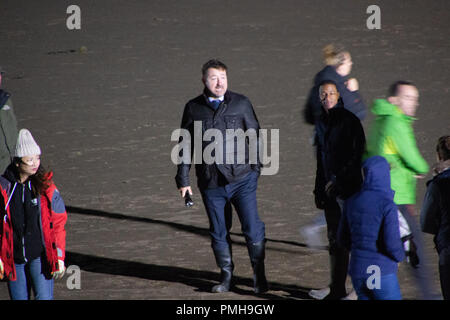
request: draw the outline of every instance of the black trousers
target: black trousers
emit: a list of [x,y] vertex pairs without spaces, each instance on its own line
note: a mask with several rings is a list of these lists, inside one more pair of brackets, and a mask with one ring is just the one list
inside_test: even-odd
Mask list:
[[330,286],[332,292],[330,294],[345,296],[346,292],[346,288],[345,285],[348,271],[349,257],[349,251],[345,248],[339,245],[337,238],[337,232],[342,214],[343,204],[344,200],[338,199],[327,199],[324,210],[327,226],[327,235],[329,244],[330,264],[331,281]]
[[439,265],[440,281],[443,298],[445,300],[450,300],[450,248],[444,248],[439,254]]

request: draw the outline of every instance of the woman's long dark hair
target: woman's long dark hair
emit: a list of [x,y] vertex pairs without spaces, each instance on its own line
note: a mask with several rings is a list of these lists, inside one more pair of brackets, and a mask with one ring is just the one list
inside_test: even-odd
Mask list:
[[[32,190],[35,195],[42,195],[48,189],[50,185],[49,172],[40,163],[40,165],[37,171],[34,175],[30,176],[29,179],[31,183]],[[18,167],[15,165],[22,163],[22,162],[21,158],[16,157],[13,159],[15,174],[17,179],[19,180],[20,176]]]

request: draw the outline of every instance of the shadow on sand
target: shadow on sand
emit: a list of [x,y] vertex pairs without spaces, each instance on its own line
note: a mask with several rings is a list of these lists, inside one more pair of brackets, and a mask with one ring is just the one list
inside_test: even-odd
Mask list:
[[[202,292],[210,292],[211,287],[219,282],[219,272],[202,271],[173,266],[168,266],[158,265],[101,257],[68,251],[66,253],[66,265],[77,265],[82,270],[90,272],[133,277],[159,281],[182,283],[192,287],[197,291]],[[149,218],[130,216],[119,213],[113,213],[97,210],[66,206],[67,212],[72,213],[116,219],[165,225],[178,230],[194,233],[203,237],[209,238],[209,229],[203,228],[172,222]],[[307,288],[294,285],[289,285],[273,282],[269,278],[270,292],[257,296],[269,299],[310,299],[307,293],[312,288]],[[252,279],[236,276],[232,277],[235,285],[231,290],[233,293],[244,295],[250,295],[254,294],[252,289],[253,283]],[[307,245],[293,241],[267,239],[268,242],[282,243],[300,247],[305,247]],[[286,293],[282,295],[270,293],[274,291]],[[245,245],[245,242],[232,242],[236,244]],[[243,234],[233,233],[231,234],[243,237]],[[249,290],[242,289],[242,286],[249,287]]]
[[[131,216],[120,213],[114,213],[97,210],[83,208],[70,206],[66,206],[67,211],[71,213],[94,216],[109,218],[114,219],[148,223],[155,224],[159,224],[163,225],[179,230],[196,234],[209,239],[210,235],[208,229],[179,223],[150,218],[142,217]],[[306,244],[295,241],[280,240],[274,239],[266,238],[267,242],[286,244],[291,246],[308,248]],[[241,233],[230,232],[231,235],[241,237],[245,236]],[[314,249],[323,250],[327,250],[326,246],[321,247],[319,246]],[[232,242],[238,244],[244,244],[246,243],[240,242]]]
[[[66,254],[66,265],[76,265],[82,270],[89,272],[131,277],[140,278],[148,280],[162,281],[180,283],[193,287],[195,291],[202,292],[210,292],[212,286],[218,283],[219,279],[219,272],[202,271],[172,266],[168,266],[158,265],[100,257],[68,251]],[[270,290],[268,293],[258,295],[258,297],[269,299],[310,299],[307,293],[310,289],[294,285],[287,285],[273,282],[269,282]],[[231,290],[231,292],[242,295],[254,295],[252,288],[254,280],[238,276],[233,276],[234,286]],[[271,291],[284,292],[282,295],[271,293]],[[241,287],[248,287],[249,289],[244,289]]]

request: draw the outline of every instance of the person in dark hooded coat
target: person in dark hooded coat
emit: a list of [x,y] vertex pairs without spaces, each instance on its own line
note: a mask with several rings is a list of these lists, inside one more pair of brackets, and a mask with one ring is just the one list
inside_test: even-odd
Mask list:
[[338,242],[349,250],[351,255],[349,270],[353,286],[360,300],[401,300],[401,294],[397,276],[398,263],[405,258],[403,246],[400,236],[398,217],[398,209],[393,200],[394,193],[390,186],[389,163],[382,156],[374,156],[369,158],[363,163],[364,181],[361,190],[346,201],[338,230]]

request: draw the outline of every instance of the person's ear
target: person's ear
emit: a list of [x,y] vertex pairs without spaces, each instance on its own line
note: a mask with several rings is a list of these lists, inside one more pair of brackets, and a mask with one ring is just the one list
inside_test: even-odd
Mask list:
[[397,105],[397,97],[391,96],[387,98],[387,101],[392,104],[395,105]]

